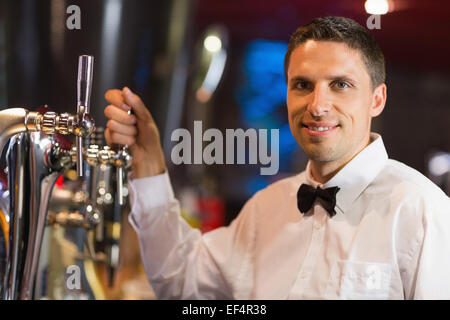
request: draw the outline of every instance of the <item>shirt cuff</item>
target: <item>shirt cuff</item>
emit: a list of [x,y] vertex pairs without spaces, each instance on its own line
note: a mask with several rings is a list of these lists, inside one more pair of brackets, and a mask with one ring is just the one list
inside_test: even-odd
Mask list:
[[130,176],[128,182],[130,196],[129,194],[131,213],[136,222],[141,220],[145,215],[149,215],[152,209],[164,207],[168,207],[170,202],[175,201],[174,193],[167,170],[162,174],[150,177],[140,178],[135,179]]

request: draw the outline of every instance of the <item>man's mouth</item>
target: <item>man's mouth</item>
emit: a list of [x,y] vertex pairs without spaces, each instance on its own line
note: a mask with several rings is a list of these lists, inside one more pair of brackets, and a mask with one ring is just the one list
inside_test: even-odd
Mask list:
[[335,129],[341,125],[339,125],[328,123],[318,123],[308,122],[306,123],[302,123],[302,127],[306,128],[308,133],[313,134],[311,135],[325,134],[331,132]]

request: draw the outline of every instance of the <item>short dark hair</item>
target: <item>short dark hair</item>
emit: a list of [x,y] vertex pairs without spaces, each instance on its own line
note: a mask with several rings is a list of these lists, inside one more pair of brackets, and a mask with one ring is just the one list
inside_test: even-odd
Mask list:
[[366,29],[352,19],[341,17],[329,16],[331,17],[316,18],[309,23],[298,28],[291,36],[285,56],[284,67],[286,82],[288,81],[287,73],[290,61],[290,57],[294,49],[308,40],[341,42],[346,44],[351,48],[359,51],[366,67],[371,80],[372,89],[385,82],[385,61],[383,53],[378,45]]

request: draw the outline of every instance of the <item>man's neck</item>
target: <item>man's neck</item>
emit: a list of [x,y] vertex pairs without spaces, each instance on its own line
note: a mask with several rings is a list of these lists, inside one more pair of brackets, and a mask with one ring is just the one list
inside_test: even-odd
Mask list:
[[362,146],[356,149],[356,152],[350,153],[350,155],[342,157],[334,161],[324,162],[317,161],[311,160],[310,165],[311,174],[314,180],[322,184],[324,184],[330,180],[357,155],[371,143],[370,136],[366,139],[364,139],[366,142],[362,144]]

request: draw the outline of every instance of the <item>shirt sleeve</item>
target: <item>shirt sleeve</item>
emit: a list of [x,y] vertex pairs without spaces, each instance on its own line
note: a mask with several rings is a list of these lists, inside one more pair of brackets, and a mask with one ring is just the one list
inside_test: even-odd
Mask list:
[[155,293],[159,299],[247,299],[251,285],[251,253],[254,240],[254,232],[251,221],[253,214],[253,200],[247,202],[236,219],[227,227],[222,227],[206,233],[202,235],[200,231],[189,226],[180,214],[180,205],[175,196],[167,172],[157,176],[138,179],[133,179],[129,182],[131,210],[129,220],[138,235],[141,255],[145,271]]
[[410,297],[414,299],[450,299],[450,199],[444,194],[440,197],[429,198],[421,200],[417,209],[421,211],[422,215],[422,241],[413,260],[415,268],[415,282]]

